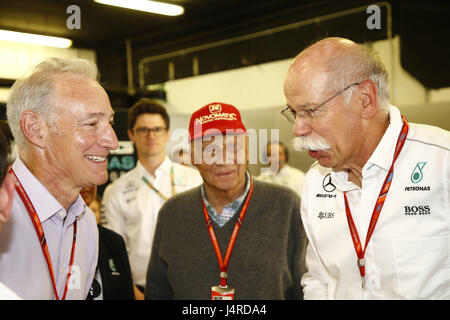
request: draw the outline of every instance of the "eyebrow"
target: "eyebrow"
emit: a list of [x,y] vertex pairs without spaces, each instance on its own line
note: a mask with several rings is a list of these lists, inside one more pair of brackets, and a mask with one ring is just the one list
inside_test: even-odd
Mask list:
[[[103,112],[92,112],[94,113],[90,113],[83,115],[82,116],[80,120],[80,121],[87,120],[93,118],[105,116],[107,115]],[[113,111],[110,116],[110,118],[114,117],[115,113],[114,111]]]
[[292,110],[294,111],[299,110],[305,110],[303,109],[314,107],[318,105],[317,103],[305,103],[307,104],[300,105],[296,107],[295,108],[288,104],[285,106],[287,106]]

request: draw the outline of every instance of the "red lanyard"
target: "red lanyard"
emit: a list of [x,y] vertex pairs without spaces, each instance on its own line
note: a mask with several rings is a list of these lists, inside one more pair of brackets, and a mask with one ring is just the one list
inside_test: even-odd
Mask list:
[[402,115],[403,126],[397,141],[396,147],[392,164],[384,181],[374,208],[368,229],[364,249],[362,247],[356,227],[353,220],[346,195],[344,191],[344,197],[346,213],[350,232],[357,256],[358,260],[358,264],[364,287],[365,283],[365,260],[364,258],[367,247],[373,233],[386,198],[393,178],[394,169],[394,165],[404,145],[409,128],[407,120]]
[[[23,203],[29,215],[35,229],[38,239],[40,243],[43,254],[46,261],[51,278],[54,292],[57,301],[59,299],[58,293],[56,287],[56,283],[54,274],[50,255],[45,236],[44,231],[38,216],[34,207],[26,192],[15,174],[12,168],[8,169],[12,173],[15,183],[15,188]],[[69,269],[63,295],[61,300],[65,300],[68,289],[69,280],[72,272],[72,267],[74,258],[76,241],[77,227],[77,220],[75,220],[73,228],[73,240],[70,260]]]
[[207,211],[206,205],[203,200],[203,210],[206,223],[209,233],[219,265],[220,269],[220,287],[227,287],[227,269],[233,248],[238,234],[249,203],[252,196],[253,190],[253,181],[250,176],[250,187],[249,191],[236,222],[235,226],[228,244],[225,259],[223,260],[219,245],[212,224],[211,220]]

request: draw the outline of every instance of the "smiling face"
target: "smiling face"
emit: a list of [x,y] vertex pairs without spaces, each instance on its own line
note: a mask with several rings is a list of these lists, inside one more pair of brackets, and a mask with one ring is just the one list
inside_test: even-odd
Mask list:
[[118,147],[117,138],[111,126],[113,119],[113,111],[106,93],[102,87],[95,81],[82,76],[57,75],[55,79],[55,86],[53,94],[53,101],[57,115],[56,127],[49,130],[47,135],[44,156],[50,169],[63,181],[72,187],[82,188],[105,183],[108,178],[106,158],[110,151]]

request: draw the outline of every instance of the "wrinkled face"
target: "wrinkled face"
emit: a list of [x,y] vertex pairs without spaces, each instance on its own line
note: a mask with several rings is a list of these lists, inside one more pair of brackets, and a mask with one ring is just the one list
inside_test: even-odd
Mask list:
[[56,77],[53,101],[56,105],[57,118],[56,128],[52,128],[46,138],[46,147],[44,152],[51,169],[68,185],[80,188],[104,184],[108,180],[107,163],[106,159],[110,151],[118,147],[117,138],[112,128],[113,112],[109,99],[105,91],[96,81],[80,76],[72,76],[62,75]]
[[137,151],[139,157],[144,157],[160,155],[165,153],[165,147],[169,137],[169,131],[161,115],[159,114],[153,114],[145,113],[147,114],[142,114],[137,117],[133,130],[128,130],[128,135],[131,141],[135,144]]
[[[319,164],[325,167],[342,168],[355,156],[359,137],[360,120],[356,111],[352,104],[346,105],[343,94],[340,94],[313,112],[313,116],[296,117],[293,133],[298,138],[294,138],[294,145],[296,149],[307,149],[310,156],[318,160]],[[288,106],[299,115],[304,114],[304,110],[312,110],[335,94],[328,89],[328,77],[326,73],[316,68],[306,68],[300,72],[289,71],[284,84],[284,91]]]
[[191,147],[192,153],[192,162],[198,169],[203,179],[205,184],[211,187],[224,192],[231,191],[245,183],[246,164],[248,155],[248,149],[245,135],[239,135],[225,136],[219,135],[200,139],[193,140]]

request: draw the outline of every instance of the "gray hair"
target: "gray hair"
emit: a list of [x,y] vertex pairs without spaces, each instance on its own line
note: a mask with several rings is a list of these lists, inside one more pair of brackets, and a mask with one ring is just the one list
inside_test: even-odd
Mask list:
[[[370,79],[375,83],[378,89],[378,101],[380,109],[388,112],[390,95],[389,80],[389,76],[384,64],[379,57],[377,53],[373,51],[365,45],[358,45],[350,50],[346,50],[344,54],[338,54],[330,58],[326,64],[327,72],[331,73],[330,89],[336,92],[344,88],[352,83],[359,82]],[[349,104],[356,87],[352,87],[344,92],[345,102]]]
[[7,118],[13,135],[17,145],[22,148],[25,144],[25,139],[20,126],[20,116],[26,110],[30,110],[35,112],[43,117],[52,128],[55,123],[58,112],[55,112],[57,107],[53,100],[54,76],[64,74],[78,76],[83,76],[93,80],[98,81],[99,77],[98,70],[94,63],[84,59],[49,58],[33,67],[30,74],[16,81],[11,88],[7,103]]

